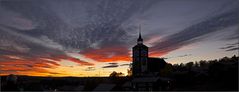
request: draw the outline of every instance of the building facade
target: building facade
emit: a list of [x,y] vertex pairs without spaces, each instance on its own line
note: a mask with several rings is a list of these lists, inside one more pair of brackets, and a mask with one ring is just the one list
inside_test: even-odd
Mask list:
[[133,68],[132,73],[133,71],[133,76],[141,76],[148,71],[148,67],[147,63],[148,59],[148,48],[147,46],[143,44],[143,40],[141,36],[141,33],[139,33],[139,36],[137,42],[137,46],[136,44],[133,48]]

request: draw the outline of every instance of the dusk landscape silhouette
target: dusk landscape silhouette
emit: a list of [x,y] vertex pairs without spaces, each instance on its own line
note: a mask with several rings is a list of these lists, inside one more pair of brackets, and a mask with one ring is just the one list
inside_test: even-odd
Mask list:
[[238,72],[239,50],[239,0],[138,0],[0,0],[0,61],[1,91],[100,91],[238,91]]

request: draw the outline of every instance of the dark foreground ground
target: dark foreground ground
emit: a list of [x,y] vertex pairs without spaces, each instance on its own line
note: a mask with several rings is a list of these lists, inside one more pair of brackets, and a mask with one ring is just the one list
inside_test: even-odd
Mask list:
[[[18,80],[16,84],[7,84],[6,80],[6,76],[2,76],[1,79],[1,90],[4,91],[8,91],[6,90],[12,91],[18,91],[22,90],[27,91],[52,91],[56,90],[61,91],[73,91],[77,90],[90,91],[94,90],[97,86],[98,85],[102,83],[116,83],[118,87],[117,89],[117,87],[113,90],[124,90],[120,88],[121,85],[128,80],[130,79],[126,77],[123,77],[119,78],[115,81],[108,77],[82,77],[79,78],[75,77],[66,77],[62,78],[50,77],[34,77],[22,76],[18,76]],[[170,89],[175,91],[180,90],[195,90],[200,91],[204,90],[223,91],[238,91],[238,80],[233,80],[227,79],[229,80],[228,82],[226,78],[221,80],[199,81],[195,83],[186,83],[174,82],[173,87]]]

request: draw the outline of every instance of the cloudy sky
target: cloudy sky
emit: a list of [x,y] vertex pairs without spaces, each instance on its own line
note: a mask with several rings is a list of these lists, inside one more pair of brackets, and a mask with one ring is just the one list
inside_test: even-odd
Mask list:
[[1,75],[12,74],[39,76],[107,76],[113,71],[122,72],[127,76],[127,70],[131,61],[131,48],[135,45],[139,30],[137,26],[141,25],[141,30],[144,42],[149,48],[149,53],[151,57],[157,57],[166,58],[165,61],[172,64],[183,63],[194,61],[216,59],[228,56],[238,55],[239,46],[239,25],[239,12],[239,0],[0,0],[0,69]]

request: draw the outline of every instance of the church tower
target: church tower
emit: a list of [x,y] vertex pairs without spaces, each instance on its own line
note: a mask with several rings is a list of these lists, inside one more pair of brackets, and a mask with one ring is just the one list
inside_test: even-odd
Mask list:
[[137,40],[137,46],[136,44],[133,48],[133,69],[132,73],[133,71],[133,76],[143,76],[144,73],[148,71],[147,65],[148,57],[148,48],[147,46],[143,44],[143,40],[141,36],[141,30],[139,27],[139,36]]

